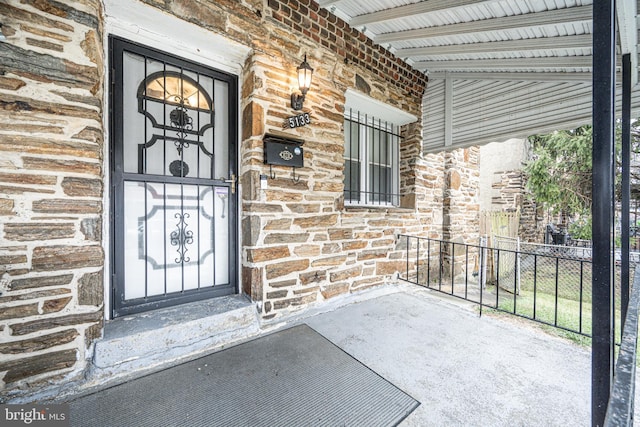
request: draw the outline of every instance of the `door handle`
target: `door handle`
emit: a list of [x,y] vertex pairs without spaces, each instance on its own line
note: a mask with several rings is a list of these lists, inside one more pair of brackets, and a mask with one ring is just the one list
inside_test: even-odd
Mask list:
[[235,189],[237,180],[236,175],[232,173],[230,179],[224,179],[222,180],[226,183],[230,183],[231,191],[232,194],[235,194]]

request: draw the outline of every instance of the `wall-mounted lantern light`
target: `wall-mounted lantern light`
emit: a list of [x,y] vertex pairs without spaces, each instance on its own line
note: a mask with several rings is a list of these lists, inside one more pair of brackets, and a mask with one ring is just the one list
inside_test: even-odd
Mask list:
[[298,79],[298,83],[301,94],[292,93],[291,98],[291,105],[294,110],[300,110],[303,108],[303,104],[306,94],[310,87],[313,73],[314,70],[310,66],[307,61],[307,57],[305,53],[304,60],[297,69]]

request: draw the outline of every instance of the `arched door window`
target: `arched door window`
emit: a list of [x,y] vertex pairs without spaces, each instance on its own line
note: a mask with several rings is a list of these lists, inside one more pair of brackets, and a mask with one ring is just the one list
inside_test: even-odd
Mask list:
[[190,168],[190,162],[184,158],[184,150],[193,146],[200,150],[202,154],[212,160],[213,154],[207,146],[206,141],[203,137],[208,129],[214,127],[214,107],[212,99],[205,87],[183,72],[173,71],[158,71],[149,75],[142,81],[137,90],[138,106],[138,111],[148,118],[153,128],[153,135],[144,143],[138,144],[139,156],[139,162],[138,173],[146,173],[147,156],[153,156],[154,152],[153,147],[160,141],[173,143],[176,149],[176,159],[167,159],[169,173],[174,176],[184,177],[189,176]]

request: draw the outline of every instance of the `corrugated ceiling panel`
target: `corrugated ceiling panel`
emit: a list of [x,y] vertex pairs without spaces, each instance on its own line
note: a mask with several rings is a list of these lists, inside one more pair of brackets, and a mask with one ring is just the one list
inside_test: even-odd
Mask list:
[[[574,82],[529,82],[477,80],[467,81],[455,81],[453,86],[452,145],[447,147],[444,142],[445,128],[445,104],[444,79],[429,82],[424,101],[425,117],[423,148],[426,153],[465,147],[527,136],[556,130],[573,128],[591,122],[591,87],[590,83]],[[634,91],[632,95],[632,108],[634,116],[640,114],[640,91]]]
[[[444,80],[434,80],[428,84],[428,91],[430,102],[423,104],[423,135],[425,136],[423,140],[423,148],[427,151],[427,145],[432,141],[434,149],[440,146],[444,143],[444,133],[445,125],[443,112],[445,108],[445,84]],[[430,151],[434,152],[439,150],[435,149]]]

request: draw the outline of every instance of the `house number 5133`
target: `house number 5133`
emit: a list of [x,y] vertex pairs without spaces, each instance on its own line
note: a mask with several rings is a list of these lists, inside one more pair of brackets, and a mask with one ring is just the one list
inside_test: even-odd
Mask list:
[[289,117],[284,121],[284,128],[295,128],[305,126],[311,123],[310,117],[310,113],[304,113],[295,116]]

